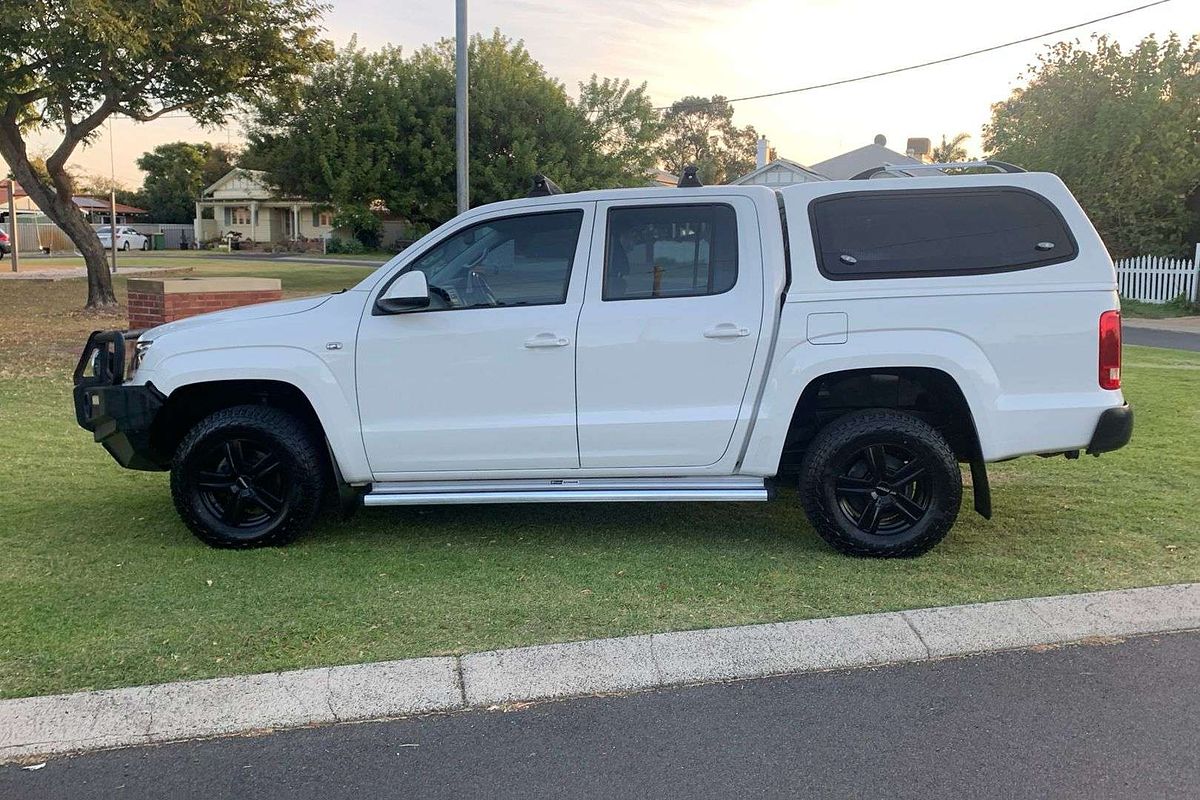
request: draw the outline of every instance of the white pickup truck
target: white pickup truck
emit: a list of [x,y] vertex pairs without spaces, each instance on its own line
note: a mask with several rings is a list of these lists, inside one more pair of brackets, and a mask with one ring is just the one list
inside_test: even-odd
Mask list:
[[1130,439],[1133,415],[1120,390],[1120,315],[1112,262],[1092,225],[1061,181],[1051,174],[1006,173],[807,183],[774,190],[763,186],[622,189],[564,194],[545,181],[527,198],[479,207],[452,219],[345,292],[211,313],[131,335],[113,331],[92,334],[74,376],[77,419],[126,468],[171,471],[172,497],[187,527],[211,546],[285,545],[311,525],[325,497],[374,506],[416,504],[651,501],[762,501],[791,481],[817,532],[835,548],[855,555],[900,556],[923,553],[946,535],[961,508],[961,462],[972,469],[975,510],[991,516],[985,464],[1028,454],[1075,456],[1118,449]]

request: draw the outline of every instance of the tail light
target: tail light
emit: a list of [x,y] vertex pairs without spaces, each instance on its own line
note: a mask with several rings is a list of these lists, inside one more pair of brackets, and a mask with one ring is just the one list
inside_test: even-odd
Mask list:
[[1103,313],[1099,320],[1099,384],[1102,389],[1111,390],[1121,389],[1121,318],[1119,310],[1111,310]]

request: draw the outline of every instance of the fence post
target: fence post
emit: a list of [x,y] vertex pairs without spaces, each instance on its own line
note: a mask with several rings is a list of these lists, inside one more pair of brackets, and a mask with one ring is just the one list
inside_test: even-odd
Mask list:
[[1200,302],[1200,243],[1196,243],[1193,265],[1193,276],[1191,297],[1190,299],[1192,303],[1196,303]]

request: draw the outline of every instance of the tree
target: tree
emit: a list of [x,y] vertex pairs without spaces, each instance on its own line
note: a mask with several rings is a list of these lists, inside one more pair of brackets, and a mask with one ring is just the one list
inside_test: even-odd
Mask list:
[[141,195],[152,221],[167,223],[188,223],[194,218],[196,201],[205,187],[209,186],[235,166],[237,150],[226,146],[214,146],[208,143],[174,142],[158,146],[142,155],[137,161],[137,165],[146,175]]
[[[267,94],[283,96],[294,90],[295,78],[329,53],[329,44],[320,38],[316,23],[325,6],[316,0],[176,0],[29,0],[6,7],[0,17],[0,40],[5,48],[0,60],[0,154],[36,204],[67,233],[84,257],[88,273],[88,308],[112,307],[116,302],[102,247],[92,229],[74,207],[68,161],[79,146],[91,140],[103,123],[116,113],[145,123],[173,111],[185,111],[203,125],[219,125],[236,103]],[[30,161],[26,138],[32,131],[49,129],[61,131],[61,141],[46,159],[46,177],[39,176]]]
[[[438,225],[455,214],[454,43],[448,38],[405,55],[399,48],[387,47],[370,53],[351,42],[331,63],[318,67],[295,103],[265,98],[256,106],[244,161],[266,170],[280,190],[325,202],[367,239],[371,234],[371,211],[382,207],[419,225]],[[594,79],[581,87],[581,101],[574,103],[561,83],[551,77],[521,44],[496,32],[489,37],[475,35],[470,42],[470,198],[473,205],[518,197],[528,190],[533,173],[544,172],[566,189],[602,188],[644,182],[644,170],[652,164],[655,114],[642,86],[632,90],[626,82]]]
[[727,183],[755,168],[758,135],[753,127],[738,128],[731,120],[735,109],[719,94],[711,98],[690,96],[677,100],[664,114],[664,131],[658,153],[663,169],[679,174],[686,165],[693,164],[698,167],[700,180],[706,184]]
[[1074,192],[1111,250],[1117,256],[1145,253],[1167,254],[1185,251],[1200,231],[1200,36],[1185,45],[1173,34],[1161,43],[1151,35],[1127,53],[1105,36],[1095,36],[1089,49],[1068,41],[1051,46],[1027,72],[1027,84],[993,106],[991,123],[984,130],[984,148],[997,158],[1028,168],[1056,172]]
[[936,163],[947,163],[964,161],[968,159],[968,153],[964,144],[966,140],[970,138],[970,134],[966,132],[960,132],[948,140],[945,134],[942,135],[940,144],[934,146],[931,152],[931,160]]
[[579,105],[586,113],[591,124],[591,135],[594,145],[615,163],[617,175],[617,185],[635,185],[645,182],[645,175],[657,165],[655,148],[664,131],[661,115],[655,109],[647,94],[646,82],[633,89],[629,80],[601,79],[593,74],[588,83],[580,83]]

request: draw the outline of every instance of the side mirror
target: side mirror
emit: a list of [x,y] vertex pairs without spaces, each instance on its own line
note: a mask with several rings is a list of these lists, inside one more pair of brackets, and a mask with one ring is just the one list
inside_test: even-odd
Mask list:
[[425,274],[418,270],[412,270],[399,276],[375,302],[375,309],[378,314],[395,314],[425,308],[430,304],[428,284]]

